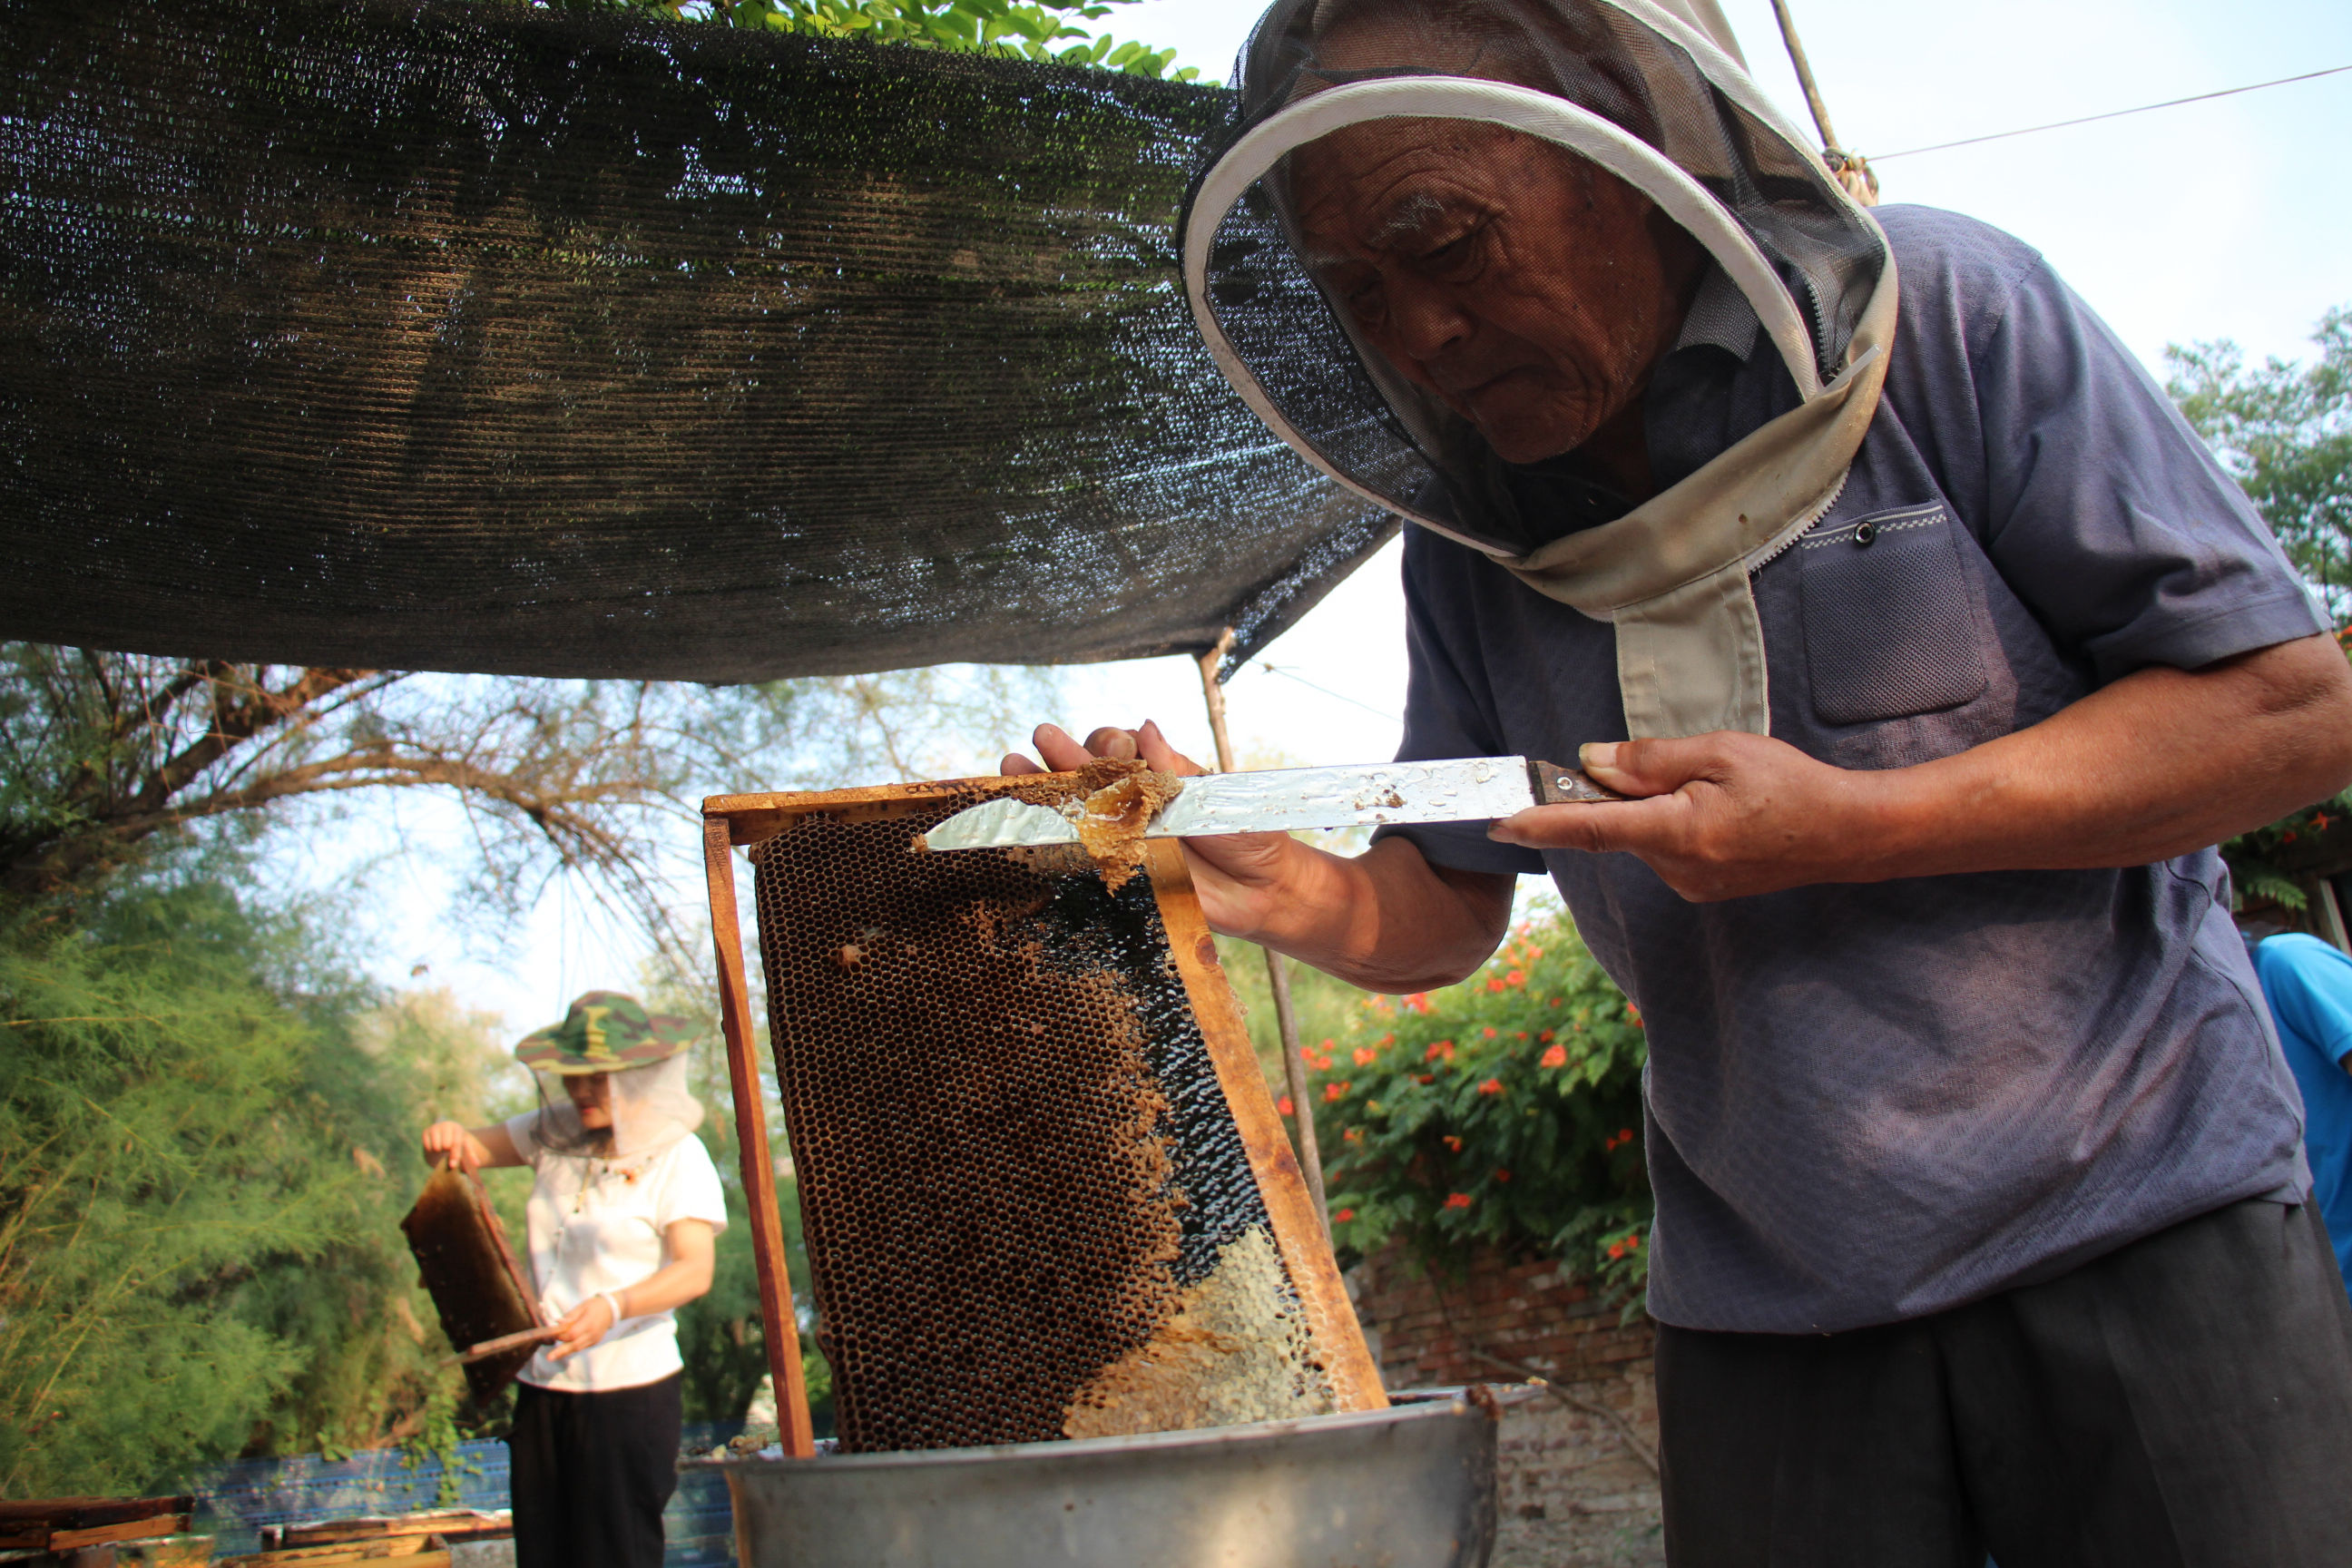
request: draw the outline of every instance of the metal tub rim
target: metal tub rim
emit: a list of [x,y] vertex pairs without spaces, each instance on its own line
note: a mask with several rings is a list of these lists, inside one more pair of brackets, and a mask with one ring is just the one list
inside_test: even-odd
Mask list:
[[1493,1410],[1538,1396],[1542,1386],[1530,1384],[1476,1384],[1395,1394],[1386,1408],[1231,1426],[1083,1439],[1055,1439],[979,1447],[890,1450],[849,1454],[820,1454],[805,1458],[748,1457],[681,1460],[678,1468],[740,1472],[753,1466],[820,1467],[829,1469],[867,1469],[956,1465],[1014,1464],[1039,1458],[1068,1458],[1234,1445],[1301,1433],[1318,1434],[1423,1420],[1450,1419],[1470,1410]]

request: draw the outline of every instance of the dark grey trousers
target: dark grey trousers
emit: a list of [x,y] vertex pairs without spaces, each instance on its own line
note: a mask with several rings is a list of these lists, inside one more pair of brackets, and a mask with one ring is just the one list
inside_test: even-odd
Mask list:
[[2352,1562],[2352,1306],[2322,1225],[2312,1209],[2249,1199],[2170,1228],[2057,1278],[1920,1320],[1821,1337],[1717,1333],[1662,1327],[1655,1348],[1667,1560],[1674,1568],[1979,1568],[1990,1552],[2001,1568],[2342,1568]]
[[518,1568],[660,1568],[666,1550],[662,1513],[675,1489],[682,1423],[682,1373],[648,1385],[590,1394],[553,1391],[519,1383],[510,1434],[510,1493]]

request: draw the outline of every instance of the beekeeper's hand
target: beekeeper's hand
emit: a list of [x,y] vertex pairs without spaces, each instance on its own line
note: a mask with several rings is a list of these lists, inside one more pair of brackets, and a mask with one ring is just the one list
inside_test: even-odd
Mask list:
[[438,1165],[447,1157],[460,1172],[522,1164],[523,1161],[503,1123],[470,1130],[459,1122],[444,1120],[428,1126],[420,1136],[421,1152],[427,1164]]
[[613,1307],[604,1295],[589,1298],[576,1306],[555,1324],[559,1335],[549,1348],[550,1359],[560,1362],[601,1342],[611,1331],[617,1321]]
[[[1292,851],[1300,847],[1286,834],[1257,831],[1181,840],[1204,914],[1213,929],[1238,933],[1255,930],[1265,924],[1265,904],[1282,886]],[[1174,750],[1154,721],[1148,721],[1134,731],[1106,726],[1092,731],[1082,744],[1055,724],[1040,725],[1032,737],[1045,767],[1018,754],[1007,754],[1001,765],[1002,773],[1015,776],[1046,771],[1072,771],[1099,758],[1138,759],[1160,771],[1189,778],[1208,771]]]
[[1489,837],[1525,847],[1633,852],[1686,900],[1706,902],[1822,881],[1860,880],[1854,853],[1867,837],[1855,825],[1869,776],[1822,763],[1783,742],[1743,732],[1720,731],[1686,739],[1637,741],[1583,746],[1578,763],[1598,783],[1639,800],[1535,807],[1494,824]]
[[2352,775],[2352,672],[2333,636],[2320,634],[2217,660],[2195,670],[2152,665],[2110,683],[2034,725],[1947,757],[1901,769],[1843,770],[1815,760],[1783,742],[1739,731],[1584,746],[1579,762],[1595,780],[1637,801],[1537,807],[1496,824],[1490,836],[1513,845],[1633,853],[1686,900],[1722,900],[1807,885],[2002,870],[2123,868],[2151,864],[2216,844],[2339,792]]
[[[1278,831],[1183,838],[1181,842],[1204,916],[1212,929],[1271,947],[1367,989],[1406,993],[1457,982],[1491,953],[1507,924],[1514,878],[1431,866],[1408,839],[1386,838],[1358,858],[1335,856]],[[1132,730],[1097,728],[1081,745],[1057,726],[1041,725],[1033,737],[1048,769],[1070,772],[1099,757],[1139,758],[1162,771],[1188,777],[1206,771],[1173,750],[1154,722]],[[1000,772],[1018,776],[1047,770],[1024,755],[1007,754]]]
[[420,1141],[423,1156],[428,1164],[439,1164],[447,1156],[460,1172],[473,1172],[489,1162],[489,1152],[467,1127],[456,1121],[442,1121],[428,1126],[422,1134]]

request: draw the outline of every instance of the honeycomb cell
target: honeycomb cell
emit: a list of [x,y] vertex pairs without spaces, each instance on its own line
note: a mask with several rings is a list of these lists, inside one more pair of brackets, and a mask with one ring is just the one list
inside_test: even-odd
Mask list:
[[[755,847],[756,904],[777,1078],[796,1162],[803,1225],[845,1450],[867,1451],[1058,1439],[1111,1368],[1134,1368],[1154,1336],[1189,1310],[1228,1248],[1269,1232],[1265,1210],[1168,945],[1147,875],[1111,891],[1093,868],[1016,851],[927,852],[915,838],[982,795],[923,799],[898,816],[812,816]],[[1285,1391],[1323,1386],[1279,1265],[1252,1275],[1264,1322],[1278,1325]]]

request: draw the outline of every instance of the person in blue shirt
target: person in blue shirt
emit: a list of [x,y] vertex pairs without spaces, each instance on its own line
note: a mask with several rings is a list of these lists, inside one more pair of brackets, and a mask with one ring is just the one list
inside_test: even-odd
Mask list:
[[2305,1112],[2305,1143],[2313,1178],[2313,1199],[2325,1223],[2348,1288],[2352,1286],[2352,957],[2314,936],[2294,933],[2268,937],[2254,949],[2255,967],[2290,1068],[2300,1088]]

